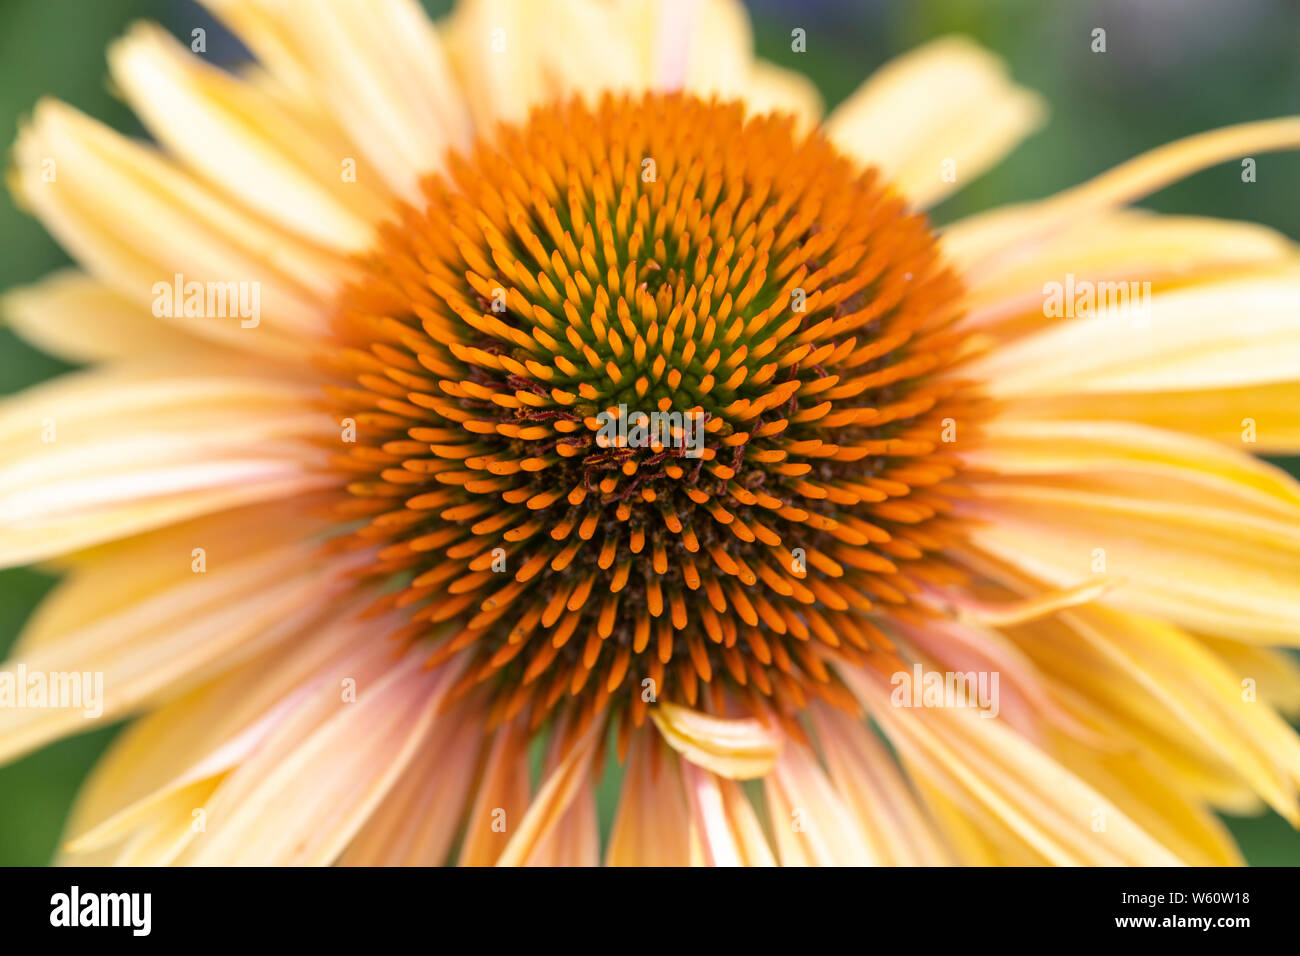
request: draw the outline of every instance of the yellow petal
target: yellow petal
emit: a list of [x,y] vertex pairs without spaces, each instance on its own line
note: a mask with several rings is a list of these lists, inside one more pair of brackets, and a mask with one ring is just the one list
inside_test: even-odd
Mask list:
[[217,348],[178,327],[157,318],[136,300],[74,268],[48,274],[37,283],[9,290],[0,299],[0,310],[7,325],[21,338],[45,352],[74,363],[89,363],[120,358],[134,358],[155,353],[192,353],[202,348]]
[[1185,732],[1196,736],[1249,783],[1253,789],[1295,825],[1300,819],[1300,805],[1297,801],[1296,786],[1300,781],[1300,741],[1293,730],[1263,703],[1246,699],[1239,682],[1215,656],[1177,628],[1149,618],[1096,607],[1071,614],[1067,619],[1070,627],[1139,679],[1145,691],[1166,705],[1183,725]]
[[[1045,120],[1045,108],[1039,96],[1013,84],[1002,61],[963,37],[938,39],[883,66],[827,119],[827,132],[838,147],[867,165],[877,165],[902,194],[917,206],[929,206],[992,166]],[[945,162],[952,161],[953,176],[946,176]]]
[[311,354],[301,340],[317,340],[326,334],[332,296],[353,269],[344,259],[323,252],[233,206],[227,198],[175,166],[150,147],[134,143],[64,104],[46,98],[38,103],[31,122],[21,130],[15,148],[14,189],[17,196],[90,273],[151,310],[170,304],[173,312],[181,312],[183,304],[159,299],[181,277],[182,293],[188,283],[247,283],[248,315],[227,306],[225,316],[188,317],[183,324],[189,330],[247,350],[273,352],[301,363]]
[[403,774],[340,858],[339,866],[442,866],[462,823],[462,815],[473,780],[484,728],[474,705],[451,709],[439,717],[428,738]]
[[1245,689],[1247,680],[1260,698],[1292,719],[1300,710],[1300,665],[1292,654],[1285,651],[1245,644],[1223,637],[1198,635],[1200,642],[1217,655],[1237,678],[1238,685]]
[[634,734],[625,768],[621,800],[611,831],[606,864],[613,866],[686,866],[690,861],[688,809],[676,760],[661,752],[655,767],[651,754],[652,748],[662,748],[651,732]]
[[1294,267],[1281,274],[1221,281],[1151,294],[1145,309],[1133,305],[1144,298],[1139,288],[1136,300],[1126,288],[1127,299],[1084,317],[1066,318],[1036,333],[1000,347],[965,366],[962,372],[981,379],[994,397],[1010,397],[1223,388],[1294,381],[1300,373],[1300,270]]
[[776,862],[752,805],[739,785],[732,780],[720,777],[687,760],[680,765],[690,807],[692,854],[693,861],[706,866],[774,866]]
[[189,365],[171,359],[76,373],[33,388],[8,401],[0,412],[0,524],[6,532],[0,542],[0,564],[30,563],[209,512],[337,485],[338,480],[320,468],[324,453],[310,441],[337,433],[327,417],[312,409],[311,389],[287,376],[281,380],[233,373],[227,365]]
[[806,748],[794,742],[789,742],[783,748],[772,773],[764,779],[764,791],[777,850],[783,866],[866,866],[879,864],[858,818]]
[[1111,577],[1085,582],[1070,588],[1048,590],[1030,597],[1014,600],[993,602],[964,597],[951,597],[951,609],[958,620],[994,626],[1012,625],[1050,615],[1067,608],[1093,601],[1122,583],[1122,579]]
[[[1101,621],[1092,615],[1095,605],[1006,629],[1005,635],[1031,663],[1055,699],[1101,739],[1095,743],[1063,726],[1070,738],[1054,735],[1060,746],[1086,744],[1095,751],[1096,759],[1109,764],[1135,758],[1149,773],[1185,795],[1205,800],[1231,813],[1255,813],[1262,809],[1259,800],[1227,761],[1213,735],[1190,733],[1183,712],[1171,704],[1167,695],[1153,694],[1148,681],[1184,686],[1194,674],[1179,670],[1164,656],[1150,656],[1139,666],[1132,654],[1116,654],[1090,632],[1086,637],[1077,624],[1082,620]],[[1023,594],[1041,586],[1035,578],[1013,569],[1009,564],[986,561],[971,564],[985,576]],[[1131,642],[1125,633],[1126,620],[1110,619],[1092,629],[1118,630],[1111,640],[1122,649]],[[1153,667],[1155,677],[1146,676]]]
[[996,266],[999,257],[1023,254],[1027,245],[1111,209],[1124,206],[1209,166],[1259,153],[1300,148],[1300,116],[1240,124],[1188,137],[1149,151],[1085,183],[1038,202],[1003,208],[962,220],[944,231],[944,250],[969,276]]
[[685,707],[661,701],[649,713],[667,743],[689,761],[729,779],[749,779],[766,775],[774,766],[781,747],[781,735],[755,718],[729,719],[714,717]]
[[1039,484],[990,483],[978,487],[978,502],[968,512],[981,520],[971,530],[971,541],[978,547],[1051,584],[1067,588],[1093,573],[1095,565],[1125,582],[1101,598],[1106,604],[1160,617],[1194,629],[1262,643],[1300,643],[1300,520],[1258,516],[1245,509],[1178,502],[1178,486],[1171,481],[1163,490],[1169,498],[1159,500],[1140,490],[1098,491]]
[[[921,623],[900,622],[896,625],[897,637],[914,651],[907,657],[924,668],[931,661],[934,669],[963,674],[968,705],[977,705],[991,717],[1001,713],[1011,724],[1029,734],[1048,724],[1079,740],[1102,749],[1115,748],[1113,740],[1100,733],[1071,707],[1073,688],[1054,683],[1017,644],[991,625],[942,618]],[[996,688],[987,688],[983,697],[980,693],[979,674],[1000,674]],[[1051,619],[1041,613],[1018,616],[1017,624]],[[1025,601],[1033,601],[1044,589],[1034,586]],[[974,568],[980,567],[963,554],[963,565]],[[1014,626],[1008,621],[1003,627]]]
[[156,25],[140,23],[109,49],[110,72],[126,99],[157,140],[216,187],[225,190],[266,217],[308,239],[344,253],[368,250],[374,239],[373,221],[390,210],[382,194],[367,188],[361,175],[353,183],[343,181],[343,158],[316,138],[312,130],[256,87],[215,68],[193,54]]
[[340,675],[355,680],[355,700],[347,700],[338,682],[327,682],[264,743],[222,782],[209,801],[205,832],[188,846],[180,861],[190,865],[324,865],[335,861],[404,772],[427,738],[444,695],[461,669],[454,663],[434,671],[424,670],[421,655],[410,653],[393,662],[390,644],[387,657],[374,657],[372,665],[357,661],[365,670]]
[[1063,741],[1060,746],[1070,749],[1069,763],[1072,770],[1111,799],[1123,812],[1191,866],[1239,866],[1244,862],[1231,834],[1220,818],[1194,793],[1180,786],[1177,779],[1150,766],[1137,753],[1099,754]]
[[[1175,865],[1178,860],[1102,795],[999,720],[983,718],[967,708],[900,708],[892,706],[884,683],[851,666],[837,670],[900,751],[934,783],[993,816],[1043,859],[1059,865]],[[1106,821],[1105,829],[1096,832],[1092,825],[1099,812]]]
[[1006,419],[1037,421],[1102,420],[1127,421],[1209,439],[1237,449],[1246,448],[1257,454],[1291,454],[1300,452],[1300,381],[1198,390],[1176,389],[1153,392],[1123,392],[1014,398],[1003,402],[999,415]]
[[1272,229],[1252,223],[1183,216],[1158,215],[1140,210],[1107,211],[1067,227],[1037,243],[1025,247],[1019,255],[1004,257],[974,277],[966,298],[970,313],[961,321],[964,329],[994,329],[999,337],[1016,337],[1060,320],[1044,315],[1045,284],[1064,283],[1069,275],[1079,282],[1150,281],[1156,289],[1176,284],[1201,283],[1234,271],[1256,271],[1277,267],[1297,257],[1297,245]]
[[530,778],[526,734],[521,720],[517,719],[498,728],[493,737],[475,800],[465,821],[465,834],[459,859],[460,866],[488,866],[494,864],[527,811],[530,798]]
[[580,739],[573,743],[564,758],[560,760],[534,797],[524,817],[510,837],[496,864],[500,866],[517,866],[529,863],[540,848],[544,850],[549,837],[564,823],[567,814],[583,789],[589,789],[589,779],[592,761],[597,747],[603,739],[604,723],[598,718]]
[[412,202],[420,202],[419,179],[443,167],[448,148],[464,149],[471,137],[469,117],[437,32],[415,0],[376,0],[363,4],[337,0],[205,0],[205,4],[234,30],[269,70],[285,83],[322,103],[347,133],[358,152],[358,180],[376,172],[389,187]]
[[904,777],[896,762],[874,734],[861,723],[840,709],[815,702],[810,711],[831,777],[837,790],[850,805],[870,844],[872,854],[884,865],[943,865],[952,860],[931,819]]
[[[959,809],[956,803],[948,798],[939,786],[931,783],[923,776],[914,773],[908,768],[916,790],[935,822],[951,855],[963,866],[982,867],[1011,865],[1017,851],[1025,853],[1025,848],[1013,837],[1008,845],[996,849],[992,838],[995,831],[1006,832],[993,817],[971,812],[969,807]],[[1032,864],[1041,865],[1043,860],[1035,855]]]
[[1001,476],[1083,476],[1095,487],[1124,473],[1162,484],[1168,481],[1205,488],[1213,500],[1223,504],[1229,495],[1234,502],[1271,514],[1300,519],[1300,484],[1283,470],[1258,459],[1241,448],[1232,449],[1204,439],[1122,421],[1083,421],[1055,422],[999,419],[984,426],[977,442],[959,452],[963,460],[975,470]]

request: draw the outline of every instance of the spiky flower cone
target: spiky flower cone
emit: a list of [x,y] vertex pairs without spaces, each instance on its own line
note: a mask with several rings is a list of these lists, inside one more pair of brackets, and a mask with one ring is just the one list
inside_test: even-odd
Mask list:
[[[358,498],[347,514],[375,514],[359,537],[383,542],[375,572],[405,576],[383,605],[413,608],[405,638],[434,644],[431,666],[472,650],[462,687],[488,681],[498,695],[494,717],[508,720],[527,707],[534,727],[558,704],[579,708],[585,721],[612,704],[636,727],[656,697],[695,705],[703,688],[722,710],[727,693],[770,698],[792,716],[813,697],[852,700],[822,662],[817,643],[849,657],[891,644],[867,615],[875,602],[904,606],[917,578],[944,578],[925,555],[943,544],[957,460],[942,450],[944,423],[972,423],[970,394],[953,378],[939,378],[963,337],[950,331],[960,287],[941,264],[927,227],[872,172],[857,170],[820,136],[795,137],[789,118],[744,118],[741,106],[651,94],[543,111],[427,184],[428,207],[407,210],[369,263],[369,278],[348,298],[343,325],[355,387],[334,392],[340,412],[357,420],[357,445],[345,463]],[[634,431],[638,414],[676,412],[669,427]],[[602,425],[619,414],[633,422],[631,437],[602,435]],[[704,440],[686,447],[700,421]]]

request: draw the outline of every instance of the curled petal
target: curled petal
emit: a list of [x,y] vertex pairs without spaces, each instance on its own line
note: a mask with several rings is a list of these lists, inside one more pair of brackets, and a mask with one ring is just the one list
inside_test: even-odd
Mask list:
[[780,750],[780,736],[772,729],[755,718],[735,719],[720,718],[668,703],[661,703],[649,713],[666,742],[689,761],[728,779],[749,779],[764,776],[773,769]]

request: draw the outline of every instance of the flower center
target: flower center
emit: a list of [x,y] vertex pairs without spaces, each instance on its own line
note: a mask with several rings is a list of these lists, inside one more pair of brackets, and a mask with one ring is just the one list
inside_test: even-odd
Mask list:
[[930,231],[871,171],[857,169],[818,134],[798,138],[788,118],[745,118],[742,106],[673,94],[556,104],[499,133],[426,184],[427,208],[405,208],[368,261],[368,278],[341,303],[342,356],[353,385],[334,391],[340,412],[359,423],[345,466],[353,477],[348,514],[371,516],[362,538],[381,544],[373,571],[401,578],[384,605],[412,609],[404,637],[422,642],[438,661],[467,656],[462,688],[490,687],[501,719],[529,709],[536,724],[561,701],[593,711],[615,705],[637,724],[654,698],[694,704],[701,693],[763,698],[783,713],[797,712],[812,695],[840,701],[844,692],[824,665],[825,647],[853,657],[890,644],[878,626],[882,608],[903,606],[919,583],[942,572],[928,557],[948,539],[946,491],[957,465],[942,443],[970,401],[956,381],[935,377],[955,356],[958,284],[941,262]]

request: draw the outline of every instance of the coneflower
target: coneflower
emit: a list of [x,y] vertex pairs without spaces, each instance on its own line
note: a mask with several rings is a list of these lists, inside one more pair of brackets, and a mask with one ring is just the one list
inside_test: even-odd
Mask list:
[[[1273,645],[1297,642],[1300,486],[1244,451],[1300,449],[1300,263],[1290,242],[1256,226],[1143,215],[1121,207],[1203,166],[1300,144],[1300,119],[1247,124],[1163,148],[1055,198],[961,222],[939,237],[920,210],[990,164],[1041,121],[1039,100],[1011,84],[1000,62],[962,40],[945,39],[889,65],[824,123],[807,82],[752,59],[740,6],[705,2],[683,20],[648,4],[466,4],[436,29],[408,2],[213,0],[266,70],[241,79],[208,67],[154,27],[137,26],[109,54],[115,80],[163,148],[132,143],[66,107],[43,101],[15,147],[14,191],[85,266],[6,297],[10,324],[56,353],[100,364],[14,398],[0,413],[0,558],[10,564],[55,560],[68,575],[28,627],[7,674],[102,673],[105,716],[141,713],[91,777],[70,823],[62,859],[83,863],[634,864],[1228,863],[1239,857],[1213,811],[1269,804],[1296,823],[1300,744],[1278,712],[1300,705],[1300,673]],[[0,755],[13,756],[83,725],[84,709],[44,706],[0,708]],[[593,782],[620,772],[623,795],[611,833],[598,832]],[[1124,299],[1075,298],[1123,283]],[[1043,306],[1051,282],[1062,283],[1061,310]]]

